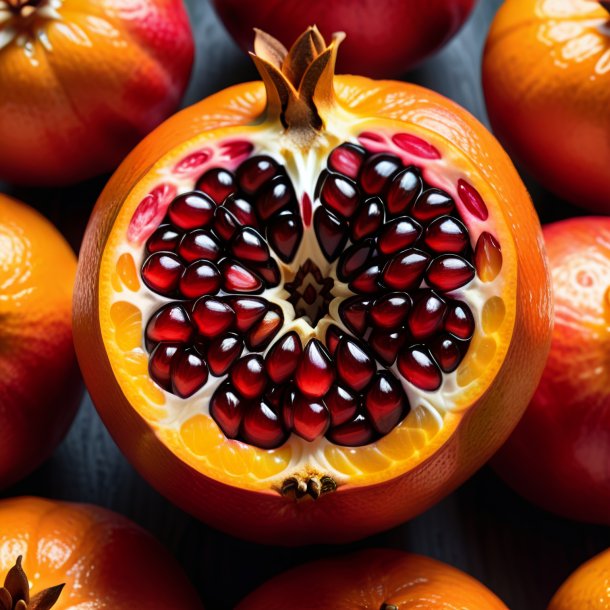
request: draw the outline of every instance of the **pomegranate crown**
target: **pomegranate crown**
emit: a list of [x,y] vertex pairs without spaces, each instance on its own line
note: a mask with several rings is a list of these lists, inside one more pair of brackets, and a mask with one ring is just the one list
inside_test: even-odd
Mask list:
[[285,127],[301,137],[312,136],[324,126],[319,111],[334,104],[334,95],[333,80],[338,46],[345,36],[342,32],[333,34],[331,42],[328,46],[316,26],[310,26],[288,50],[277,39],[262,31],[255,28],[254,52],[250,54],[265,84],[267,95],[267,114],[279,119]]
[[22,566],[22,556],[18,556],[15,565],[8,571],[3,585],[0,589],[0,610],[50,610],[58,600],[64,586],[63,584],[43,590],[30,599],[29,582]]

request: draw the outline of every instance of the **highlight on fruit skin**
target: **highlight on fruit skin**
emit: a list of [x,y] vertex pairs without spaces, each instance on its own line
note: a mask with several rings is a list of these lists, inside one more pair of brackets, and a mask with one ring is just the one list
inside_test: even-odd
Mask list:
[[333,75],[339,34],[328,46],[315,28],[308,29],[288,52],[276,39],[258,31],[253,59],[264,81],[231,87],[177,114],[137,147],[110,181],[93,212],[81,253],[74,307],[77,354],[92,398],[115,440],[144,477],[181,507],[231,534],[268,543],[295,544],[352,540],[395,525],[424,510],[470,476],[504,441],[522,414],[542,371],[550,336],[551,304],[539,224],[527,194],[507,156],[486,129],[461,108],[437,94],[412,85]]
[[574,205],[599,213],[610,213],[610,140],[604,127],[610,120],[610,3],[600,0],[507,0],[500,8],[491,26],[483,57],[483,86],[489,118],[494,132],[514,159],[546,188]]
[[131,148],[163,120],[176,110],[188,83],[194,55],[194,45],[187,14],[182,0],[139,0],[135,2],[118,2],[114,0],[0,0],[0,73],[3,77],[0,98],[0,179],[19,184],[49,186],[72,184],[115,169]]
[[74,610],[86,608],[121,610],[159,610],[203,610],[195,591],[170,553],[150,534],[123,516],[101,507],[28,497],[0,500],[0,582],[0,610]]
[[74,253],[59,231],[37,211],[21,202],[0,193],[0,489],[6,488],[29,474],[46,460],[64,437],[75,416],[83,390],[73,345],[71,311],[76,262]]
[[607,549],[580,566],[576,571],[572,573],[555,594],[546,610],[607,610],[610,606],[610,589],[607,585],[610,581],[610,549]]
[[[338,557],[311,562],[292,569],[274,577],[250,594],[237,606],[235,610],[281,610],[288,607],[292,610],[352,610],[357,607],[366,610],[414,610],[424,608],[428,610],[460,609],[465,610],[508,610],[501,600],[481,583],[465,573],[449,565],[427,557],[388,549],[370,549]],[[303,583],[316,583],[304,592]]]

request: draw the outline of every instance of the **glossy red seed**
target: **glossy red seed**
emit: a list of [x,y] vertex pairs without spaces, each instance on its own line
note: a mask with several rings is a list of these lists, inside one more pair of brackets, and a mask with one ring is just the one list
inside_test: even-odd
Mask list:
[[388,366],[393,365],[396,360],[398,353],[403,346],[406,340],[406,334],[404,329],[392,330],[374,329],[371,333],[368,339],[368,343],[374,353],[381,362]]
[[176,254],[166,252],[157,252],[150,255],[143,264],[141,272],[142,278],[147,287],[158,293],[168,296],[175,292],[180,282],[180,279],[184,271],[184,266]]
[[283,315],[279,307],[275,306],[266,312],[263,318],[251,329],[246,338],[246,343],[249,350],[258,351],[265,349],[275,337],[281,328],[283,323]]
[[473,266],[461,257],[454,255],[443,255],[436,258],[430,265],[426,273],[426,281],[432,287],[442,291],[450,291],[455,290],[463,286],[472,280],[476,274]]
[[355,242],[377,233],[377,232],[382,225],[384,220],[384,210],[382,201],[377,197],[372,197],[362,203],[356,212],[350,224],[351,234],[351,239]]
[[371,294],[377,293],[379,290],[379,282],[382,270],[382,267],[378,264],[373,264],[361,272],[350,282],[349,287],[352,291],[360,293]]
[[215,297],[204,296],[196,301],[193,307],[192,313],[192,317],[200,335],[209,338],[215,337],[230,328],[235,318],[235,313],[230,305]]
[[296,369],[302,353],[302,345],[299,336],[296,332],[292,331],[281,337],[270,349],[265,359],[265,365],[269,378],[275,383],[279,384],[284,382],[291,378]]
[[253,206],[245,199],[231,195],[225,201],[222,207],[230,211],[235,217],[240,225],[254,227],[258,227],[258,221]]
[[390,329],[395,329],[401,326],[404,322],[412,304],[411,297],[405,293],[389,293],[376,300],[371,310],[370,315],[372,322],[376,327]]
[[179,287],[181,294],[186,298],[191,299],[206,295],[212,295],[217,293],[221,286],[221,278],[218,267],[212,262],[202,260],[191,263],[184,272],[180,280]]
[[445,302],[437,295],[431,291],[427,291],[422,295],[418,295],[419,297],[414,303],[408,316],[408,326],[412,336],[417,340],[423,340],[428,338],[435,334],[442,326],[447,309]]
[[221,168],[212,168],[203,174],[198,181],[196,186],[197,190],[201,191],[208,195],[219,206],[227,197],[235,192],[237,188],[235,178],[233,174],[225,169]]
[[266,155],[258,155],[248,159],[241,164],[237,171],[237,179],[243,192],[250,195],[255,193],[267,182],[279,172],[279,165],[274,159]]
[[241,434],[245,442],[263,449],[272,449],[281,445],[286,439],[287,435],[279,418],[270,405],[264,401],[260,401],[250,406],[247,410],[242,421]]
[[227,372],[233,363],[241,354],[244,346],[244,342],[239,336],[234,333],[228,333],[228,334],[214,338],[210,343],[207,350],[206,359],[211,373],[215,376],[222,376]]
[[287,386],[274,384],[267,388],[267,390],[264,395],[264,401],[271,406],[276,413],[280,412],[283,404],[284,404],[287,391]]
[[364,268],[371,258],[375,248],[375,244],[372,239],[368,239],[361,243],[353,245],[346,249],[339,259],[339,263],[337,269],[339,278],[343,281],[348,281]]
[[265,299],[253,297],[232,297],[227,300],[235,312],[236,318],[235,326],[240,333],[245,333],[264,317],[268,309],[268,305]]
[[171,376],[172,389],[173,393],[183,398],[187,398],[192,395],[204,385],[208,378],[208,369],[206,364],[200,356],[193,350],[186,350],[177,352],[172,359]]
[[362,166],[358,180],[361,187],[364,192],[369,195],[378,195],[383,191],[392,177],[402,166],[400,159],[394,155],[383,153],[376,153],[369,157]]
[[411,134],[401,133],[403,134],[395,134],[392,138],[393,142],[400,148],[415,156],[427,159],[441,159],[441,153],[430,143],[423,139]]
[[152,316],[147,325],[145,333],[147,341],[155,343],[162,342],[170,342],[185,343],[190,342],[196,332],[185,309],[179,304],[171,303],[161,308]]
[[468,244],[468,232],[465,226],[458,219],[448,216],[444,216],[433,220],[426,229],[424,237],[424,241],[427,246],[435,252],[444,253],[460,253]]
[[232,367],[230,371],[230,380],[240,395],[248,399],[252,399],[261,396],[267,384],[267,375],[265,371],[263,358],[257,354],[249,354],[239,359]]
[[450,307],[444,322],[444,327],[446,331],[451,333],[456,337],[463,340],[467,340],[471,338],[474,332],[475,325],[473,315],[470,309],[466,304],[458,302],[453,302]]
[[393,254],[411,246],[418,240],[422,232],[422,227],[415,221],[407,217],[399,217],[390,222],[385,224],[380,233],[378,244],[379,250],[384,254]]
[[371,425],[363,414],[357,414],[352,420],[339,426],[330,428],[327,437],[334,444],[346,446],[363,446],[373,441],[375,437],[375,433]]
[[238,227],[242,225],[235,216],[228,209],[223,206],[219,206],[216,210],[214,219],[213,228],[217,235],[227,242],[232,238]]
[[283,176],[277,176],[270,181],[261,191],[256,200],[256,208],[261,219],[265,221],[278,212],[285,208],[292,201],[294,201],[295,195],[292,186],[287,178]]
[[347,240],[348,227],[346,222],[341,220],[335,215],[320,205],[314,215],[314,228],[321,250],[328,261],[331,262],[336,259],[343,249]]
[[339,385],[334,385],[325,396],[324,401],[330,413],[331,422],[331,426],[338,426],[343,424],[352,419],[356,414],[359,403],[358,397],[353,393],[347,389]]
[[453,210],[455,206],[454,200],[446,193],[438,189],[429,189],[422,193],[413,204],[410,211],[411,215],[417,220],[423,222],[427,222],[435,218],[445,215],[450,214]]
[[363,390],[370,382],[376,370],[375,363],[362,347],[352,340],[345,336],[339,343],[335,356],[337,371],[339,376],[345,383],[348,386],[354,390],[359,391]]
[[336,174],[328,174],[321,189],[320,196],[322,202],[334,212],[343,218],[349,219],[354,214],[359,202],[359,194],[355,182]]
[[148,365],[148,370],[151,377],[156,383],[164,389],[170,390],[171,386],[171,380],[170,375],[172,358],[176,353],[180,346],[179,344],[165,343],[159,343],[153,351],[150,357]]
[[488,209],[480,194],[474,187],[464,180],[460,179],[458,182],[458,196],[468,211],[474,216],[480,220],[484,221],[487,220],[489,214]]
[[293,411],[292,415],[293,431],[298,435],[307,441],[311,442],[325,434],[330,424],[330,414],[325,404],[322,401],[308,400],[301,396],[297,396],[293,404]]
[[216,262],[220,257],[222,252],[222,248],[216,237],[209,231],[199,229],[191,231],[183,236],[179,243],[177,253],[188,263],[201,259]]
[[250,227],[244,227],[236,233],[231,243],[231,251],[235,257],[243,261],[263,263],[267,261],[270,255],[268,246],[263,238],[258,231]]
[[222,287],[225,292],[236,292],[240,293],[255,292],[259,290],[263,287],[263,283],[261,279],[245,267],[238,262],[228,259],[223,259],[219,264],[220,272],[222,276]]
[[312,398],[321,398],[329,391],[334,379],[334,373],[333,366],[330,356],[322,343],[316,339],[311,339],[307,344],[304,350],[296,371],[295,378],[296,383],[300,391],[306,396]]
[[366,155],[365,149],[357,145],[349,143],[345,143],[334,149],[330,154],[328,160],[328,168],[333,171],[346,176],[352,179],[356,179],[358,175]]
[[457,340],[447,335],[442,335],[434,339],[430,346],[431,352],[436,362],[445,373],[449,373],[455,370],[459,364],[462,358],[462,352]]
[[292,431],[294,422],[294,404],[297,398],[298,392],[293,386],[288,386],[287,391],[286,389],[280,411],[275,411],[281,414],[281,418],[284,426],[287,431]]
[[370,422],[379,434],[385,435],[395,428],[403,416],[405,406],[407,402],[404,392],[399,382],[393,375],[386,371],[382,371],[376,375],[373,382],[367,391],[364,402],[364,406]]
[[418,288],[424,276],[424,273],[430,261],[430,255],[420,250],[412,248],[404,251],[395,256],[385,267],[383,271],[383,281],[389,287],[396,290],[410,290]]
[[344,334],[336,325],[330,325],[327,330],[325,339],[327,348],[330,355],[334,357],[335,352],[338,344]]
[[171,225],[161,225],[148,239],[146,243],[146,249],[149,254],[154,252],[165,251],[171,251],[175,250],[182,236],[181,233],[177,232]]
[[241,423],[244,415],[246,404],[239,396],[229,382],[224,382],[215,392],[210,402],[210,415],[218,425],[227,438],[233,439],[238,436]]
[[176,227],[187,230],[206,227],[213,219],[216,206],[213,200],[202,192],[194,191],[180,195],[173,200],[169,206],[168,211],[170,222]]
[[407,209],[419,195],[423,188],[423,183],[418,171],[412,167],[408,167],[394,176],[388,189],[386,196],[386,204],[388,213],[393,216],[406,213]]
[[281,278],[281,273],[278,265],[274,259],[271,258],[264,263],[250,264],[251,269],[257,275],[263,279],[267,287],[273,287],[279,285]]
[[442,375],[440,370],[428,351],[424,346],[418,345],[414,345],[401,352],[398,358],[398,368],[403,377],[408,381],[417,387],[425,391],[435,391],[440,387],[442,380]]
[[267,235],[270,245],[282,261],[287,262],[291,262],[295,255],[302,238],[303,228],[299,218],[293,212],[284,212],[277,215],[270,220],[268,224]]
[[339,315],[346,326],[353,332],[358,335],[363,335],[368,325],[368,311],[371,305],[371,299],[366,297],[354,296],[343,301],[339,307]]

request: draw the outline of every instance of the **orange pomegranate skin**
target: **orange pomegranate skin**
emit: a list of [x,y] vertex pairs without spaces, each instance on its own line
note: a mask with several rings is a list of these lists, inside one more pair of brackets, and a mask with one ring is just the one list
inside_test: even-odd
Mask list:
[[173,557],[147,532],[123,516],[100,507],[28,497],[0,500],[0,576],[4,577],[19,555],[23,555],[23,568],[30,581],[32,595],[65,582],[65,586],[53,610],[67,610],[89,608],[108,610],[203,610],[198,597]]
[[[492,135],[466,111],[440,95],[417,86],[391,81],[374,81],[363,77],[339,76],[334,78],[338,103],[345,103],[353,89],[376,89],[376,96],[360,96],[362,107],[352,103],[350,110],[373,116],[390,116],[436,128],[474,162],[505,206],[503,210],[512,228],[518,259],[518,283],[515,326],[512,341],[505,360],[493,383],[462,419],[455,434],[431,458],[410,471],[383,484],[360,486],[345,485],[313,502],[291,500],[270,489],[263,492],[250,491],[212,480],[181,461],[159,440],[150,425],[132,409],[115,378],[104,347],[98,314],[99,306],[98,286],[101,255],[125,196],[142,175],[163,154],[190,137],[222,125],[250,124],[265,111],[265,87],[259,82],[242,84],[226,89],[175,115],[145,139],[127,158],[105,188],[90,219],[79,263],[74,304],[74,330],[78,358],[89,390],[101,416],[119,446],[143,476],[180,507],[208,523],[235,536],[270,544],[293,545],[321,542],[336,543],[357,539],[399,524],[424,511],[467,479],[501,446],[523,413],[512,397],[531,397],[542,371],[550,339],[551,305],[547,267],[539,261],[544,248],[539,224],[528,195],[511,162]],[[405,100],[405,111],[386,108],[385,95]],[[254,100],[246,111],[236,100]],[[524,358],[530,365],[523,370]]]
[[[0,178],[14,183],[40,185],[57,185],[73,183],[114,169],[137,142],[176,109],[187,85],[193,60],[194,46],[188,18],[182,0],[139,0],[132,2],[112,0],[64,0],[56,11],[58,18],[48,19],[38,10],[26,21],[14,20],[15,31],[31,42],[31,52],[18,42],[18,36],[0,48],[0,72],[2,79],[0,90],[0,139],[4,144],[0,148]],[[46,0],[40,4],[41,10],[47,4]]]
[[502,4],[491,27],[484,54],[483,67],[483,84],[489,117],[494,131],[510,153],[538,180],[552,192],[576,205],[598,212],[610,212],[610,137],[610,14],[598,2],[585,0],[508,0]]

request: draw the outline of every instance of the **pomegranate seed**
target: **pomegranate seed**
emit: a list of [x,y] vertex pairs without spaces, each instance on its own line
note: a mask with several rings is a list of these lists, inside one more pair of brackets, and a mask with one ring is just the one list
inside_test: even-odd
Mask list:
[[431,250],[441,253],[459,253],[465,248],[468,243],[468,233],[466,227],[458,220],[449,216],[443,216],[432,221],[425,231],[424,241]]
[[263,449],[272,449],[281,445],[286,440],[286,433],[278,416],[273,410],[264,400],[259,403],[253,404],[246,412],[242,422],[241,431],[244,440],[248,443]]
[[384,254],[393,254],[411,246],[420,238],[422,231],[422,227],[416,222],[408,217],[399,217],[388,223],[384,226],[380,234],[378,243],[380,251]]
[[339,314],[342,320],[351,331],[358,335],[363,335],[368,325],[368,311],[372,302],[368,297],[353,296],[343,301],[339,307]]
[[398,358],[398,368],[403,377],[408,381],[417,387],[425,391],[435,391],[440,387],[442,380],[441,372],[428,351],[424,346],[418,345],[414,345],[401,353]]
[[267,287],[273,287],[279,285],[281,278],[281,272],[275,260],[270,258],[267,262],[251,265],[253,271],[265,281]]
[[260,155],[249,158],[241,164],[237,171],[237,179],[242,190],[247,194],[252,195],[257,191],[280,171],[278,163],[272,158],[266,155]]
[[268,388],[264,395],[265,402],[271,406],[275,412],[279,413],[283,404],[285,403],[284,398],[286,391],[286,386],[282,385],[273,385],[269,388]]
[[369,267],[360,273],[353,279],[349,285],[349,287],[352,291],[357,292],[371,294],[378,292],[379,288],[379,281],[382,269],[379,264],[374,264]]
[[411,248],[400,253],[393,258],[386,266],[383,272],[383,280],[388,287],[397,290],[410,290],[419,287],[424,275],[424,273],[430,261],[430,255],[418,249]]
[[236,314],[236,327],[238,331],[245,333],[258,322],[263,319],[268,309],[267,303],[264,299],[253,297],[230,297],[229,302]]
[[244,346],[244,342],[239,336],[234,333],[230,333],[214,338],[210,343],[207,352],[207,362],[211,373],[215,376],[219,377],[225,374],[229,369],[233,363],[241,354]]
[[426,141],[414,135],[404,133],[402,134],[395,134],[392,138],[393,142],[399,147],[411,154],[426,159],[440,159],[442,154],[432,145]]
[[286,334],[277,341],[270,350],[265,359],[266,368],[269,378],[275,383],[281,384],[291,378],[297,366],[302,353],[302,344],[299,335],[293,331]]
[[370,260],[374,252],[375,244],[372,239],[368,239],[361,243],[353,245],[344,251],[339,260],[338,269],[338,277],[343,281],[348,281],[364,267]]
[[422,193],[414,203],[411,209],[411,213],[414,218],[420,221],[426,222],[440,216],[449,214],[453,211],[455,204],[452,198],[446,193],[438,189],[429,189]]
[[254,229],[250,227],[245,227],[236,233],[231,244],[231,251],[235,257],[244,261],[263,262],[267,261],[270,255],[268,246],[262,236]]
[[375,354],[381,362],[388,366],[393,365],[396,360],[399,351],[405,343],[406,335],[403,329],[393,330],[374,329],[371,333],[368,339],[368,343]]
[[286,430],[292,431],[294,422],[294,404],[297,399],[297,392],[294,387],[288,386],[281,409],[281,415],[283,424]]
[[316,211],[314,215],[314,229],[321,249],[327,260],[331,262],[335,260],[343,249],[347,240],[347,224],[341,220],[330,211],[321,206]]
[[451,306],[445,320],[444,327],[446,331],[451,333],[456,337],[463,340],[467,340],[471,338],[473,334],[475,325],[473,314],[467,305],[459,302],[454,302]]
[[265,370],[263,358],[257,354],[249,354],[239,359],[232,367],[230,373],[230,380],[241,396],[248,399],[252,399],[261,396],[267,384],[267,376]]
[[270,220],[268,227],[267,236],[272,247],[282,261],[289,263],[294,257],[302,238],[303,230],[302,225],[298,217],[294,213],[286,211],[279,214]]
[[330,415],[328,410],[323,402],[313,401],[308,400],[301,396],[297,396],[293,404],[293,410],[292,419],[294,432],[305,440],[311,442],[325,434],[330,424]]
[[471,185],[462,179],[461,179],[458,182],[458,195],[467,210],[474,216],[480,220],[485,221],[488,217],[488,211],[487,207],[478,191]]
[[436,258],[430,265],[426,273],[426,280],[429,285],[442,291],[450,291],[455,290],[463,286],[472,280],[475,275],[475,271],[471,264],[462,258],[454,255],[443,255]]
[[236,191],[236,183],[234,175],[225,169],[221,168],[212,168],[203,174],[196,184],[196,189],[208,195],[218,206],[230,195]]
[[479,277],[483,282],[490,282],[494,280],[501,270],[503,260],[500,246],[496,239],[489,233],[483,232],[479,237],[476,244],[474,257],[476,270]]
[[283,323],[283,315],[279,307],[275,307],[266,312],[264,316],[250,331],[247,336],[246,341],[248,349],[255,351],[259,351],[265,349],[272,341],[279,331]]
[[357,391],[363,390],[370,382],[376,370],[375,363],[363,349],[354,341],[344,336],[338,345],[335,357],[336,361],[338,375],[349,387]]
[[256,292],[264,286],[262,280],[241,264],[235,261],[228,259],[223,259],[219,264],[220,272],[222,275],[222,287],[225,292],[237,292],[241,293],[250,292]]
[[301,207],[302,217],[304,225],[308,227],[311,226],[312,214],[312,204],[311,199],[308,193],[304,193],[301,200]]
[[166,343],[159,343],[155,348],[151,354],[148,366],[148,370],[151,377],[159,386],[166,390],[171,390],[171,380],[170,375],[172,359],[180,346],[176,344]]
[[221,155],[228,158],[230,161],[248,155],[253,151],[254,147],[251,142],[238,140],[232,141],[221,143]]
[[240,225],[247,226],[258,227],[258,222],[253,207],[247,200],[231,195],[224,202],[223,207],[231,212],[235,217]]
[[196,301],[193,307],[192,316],[199,333],[205,337],[210,338],[217,336],[227,330],[233,323],[235,317],[235,313],[231,307],[226,303],[215,297],[204,296]]
[[178,248],[178,253],[186,262],[190,263],[201,259],[215,262],[220,258],[222,249],[221,245],[218,241],[209,231],[198,229],[185,234],[180,241]]
[[227,438],[233,439],[238,436],[241,423],[244,415],[245,405],[244,401],[239,397],[229,382],[224,382],[215,392],[210,402],[210,415],[218,425]]
[[214,201],[208,196],[201,192],[194,191],[180,195],[173,200],[169,206],[168,211],[169,218],[172,224],[177,227],[186,230],[205,227],[212,221],[216,207]]
[[418,171],[412,167],[408,167],[397,174],[392,180],[386,196],[386,203],[389,214],[394,215],[404,214],[407,209],[420,194],[423,188],[423,183]]
[[206,295],[212,295],[217,293],[221,285],[221,277],[218,268],[214,263],[204,260],[191,263],[184,272],[180,280],[179,288],[182,295],[186,298],[195,298]]
[[353,393],[339,385],[334,385],[324,397],[324,401],[330,413],[331,423],[332,427],[341,425],[352,419],[356,414],[358,408],[359,402],[358,398]]
[[377,195],[381,193],[390,179],[402,166],[400,159],[394,155],[382,153],[377,153],[368,158],[364,163],[360,172],[359,178],[359,182],[364,192],[370,195]]
[[277,176],[266,185],[257,198],[256,204],[256,208],[260,217],[263,221],[267,220],[272,216],[284,208],[296,198],[292,186],[286,177],[282,176]]
[[148,322],[145,333],[146,339],[150,342],[156,343],[161,342],[169,342],[186,343],[191,341],[195,333],[189,317],[187,313],[180,304],[171,303],[164,306],[155,313]]
[[172,251],[176,249],[181,238],[181,234],[176,231],[171,225],[165,224],[160,226],[148,239],[146,245],[146,249],[149,254],[152,253],[162,251]]
[[337,427],[331,428],[327,436],[331,442],[338,445],[349,446],[363,446],[373,441],[375,435],[371,425],[363,414],[357,414],[352,420]]
[[357,145],[349,143],[345,143],[334,149],[330,154],[328,160],[328,167],[335,172],[342,174],[352,179],[356,179],[364,160],[366,153],[365,149]]
[[433,335],[441,328],[447,308],[445,302],[432,291],[426,291],[414,304],[408,316],[408,326],[412,336],[417,340],[423,340]]
[[402,325],[412,305],[411,297],[405,293],[389,293],[376,300],[371,310],[371,319],[374,325],[381,328],[395,329]]
[[326,349],[318,339],[311,339],[306,346],[296,370],[295,379],[297,385],[301,392],[308,397],[315,398],[321,398],[327,393],[334,380],[334,373],[332,363],[329,355]]
[[230,241],[237,229],[241,224],[233,213],[223,206],[221,206],[216,209],[213,228],[216,233],[225,241]]
[[431,352],[436,362],[445,373],[449,373],[455,370],[459,364],[462,358],[462,353],[457,340],[447,335],[443,335],[436,338],[432,343],[430,347]]
[[364,405],[370,421],[379,434],[384,435],[389,433],[399,422],[402,418],[404,409],[407,402],[404,392],[399,382],[393,375],[386,371],[382,371],[377,374],[373,382],[366,393]]
[[320,197],[323,203],[330,208],[341,217],[348,219],[353,215],[359,202],[359,194],[355,182],[336,174],[328,174],[321,189]]
[[336,325],[330,325],[327,330],[325,339],[326,341],[326,345],[330,355],[334,357],[335,352],[338,344],[344,334]]
[[171,372],[172,392],[182,398],[187,398],[192,395],[204,385],[208,378],[208,369],[206,364],[200,356],[193,350],[189,349],[176,353],[172,361]]
[[351,239],[355,242],[377,233],[384,220],[384,210],[382,201],[377,197],[373,197],[362,203],[358,209],[350,224],[351,232]]
[[154,291],[163,295],[168,296],[174,293],[180,282],[180,279],[184,271],[184,266],[176,254],[165,252],[157,252],[150,255],[145,261],[142,266],[141,272],[142,278],[147,287]]

